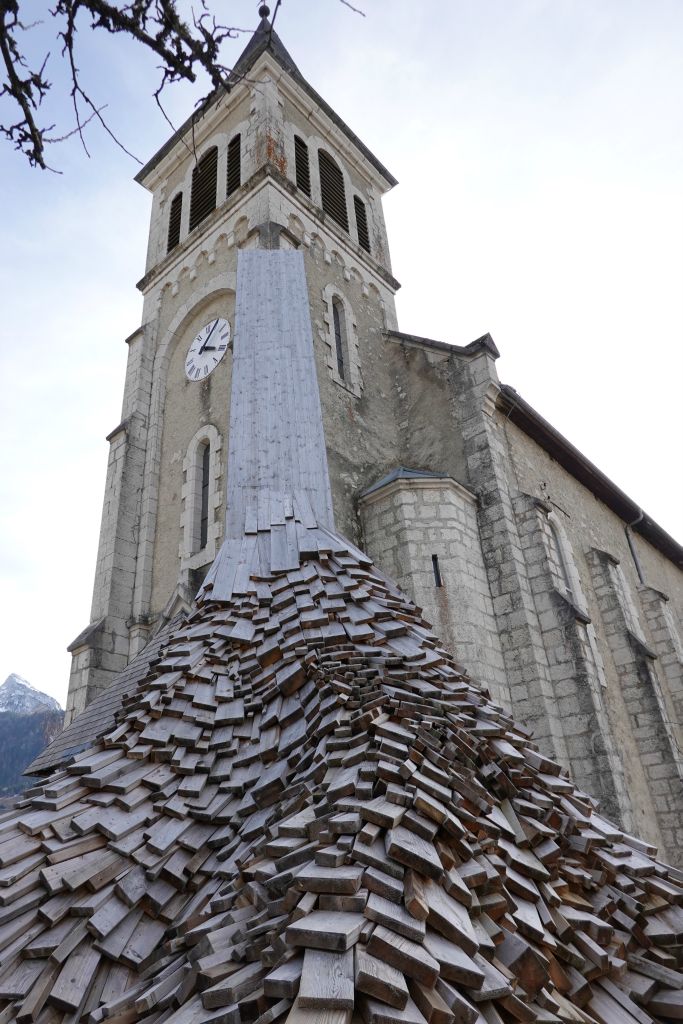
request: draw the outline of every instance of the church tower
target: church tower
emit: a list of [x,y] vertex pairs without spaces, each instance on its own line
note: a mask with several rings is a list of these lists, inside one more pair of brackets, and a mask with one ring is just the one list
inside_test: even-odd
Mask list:
[[[360,483],[372,483],[381,460],[373,445],[372,411],[363,398],[365,372],[382,377],[380,343],[383,332],[396,327],[394,296],[398,286],[392,274],[381,199],[397,180],[305,80],[270,24],[268,8],[262,5],[260,25],[235,66],[227,90],[211,97],[149,161],[135,179],[152,193],[153,202],[145,274],[138,286],[144,295],[142,326],[127,339],[129,352],[121,423],[109,434],[110,452],[90,624],[69,647],[73,658],[67,705],[67,722],[80,712],[145,645],[153,632],[190,602],[223,541],[237,258],[239,249],[300,249],[304,256],[316,350],[317,370],[338,525],[349,537],[357,534],[354,497]],[[389,380],[380,390],[389,396]]]
[[[242,417],[234,421],[231,402],[237,307],[255,301],[237,287],[238,258],[249,264],[255,250],[296,250],[311,318],[314,364],[287,365],[287,395],[297,394],[300,428],[299,487],[317,465],[315,492],[329,497],[314,514],[364,551],[421,608],[446,647],[500,704],[525,722],[544,755],[557,760],[609,815],[673,855],[683,847],[683,734],[683,645],[677,624],[683,611],[683,549],[496,374],[497,348],[489,334],[462,346],[398,332],[393,300],[399,283],[393,278],[381,201],[396,179],[304,79],[261,7],[261,23],[236,65],[227,88],[209,99],[136,176],[153,199],[141,327],[131,336],[121,422],[109,435],[110,452],[90,625],[73,641],[67,724],[138,656],[152,660],[157,644],[147,642],[191,604],[224,542],[241,536],[248,506],[251,526],[285,513],[252,504],[234,483],[248,465],[259,490],[280,487],[284,463],[294,464],[274,416],[283,385],[269,324],[294,322],[296,308],[290,286],[272,281],[259,292],[279,309],[263,308],[263,324],[252,325],[260,344],[241,347],[251,365],[235,378],[251,380],[252,415],[244,415],[245,395],[232,400]],[[305,447],[307,410],[321,408],[324,442],[314,454]],[[262,434],[231,430],[232,422],[266,424]]]

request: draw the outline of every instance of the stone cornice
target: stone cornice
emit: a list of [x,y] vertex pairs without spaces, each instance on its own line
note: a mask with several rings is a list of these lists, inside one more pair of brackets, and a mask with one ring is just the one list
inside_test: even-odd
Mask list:
[[477,495],[451,477],[444,476],[442,477],[408,478],[396,479],[366,494],[359,496],[358,501],[360,505],[366,507],[381,499],[385,499],[400,491],[451,490],[460,498],[475,506],[479,503]]
[[352,259],[364,266],[368,272],[394,293],[401,287],[399,282],[369,254],[359,246],[327,215],[297,189],[295,185],[272,164],[268,163],[259,168],[240,188],[235,194],[222,202],[201,224],[201,228],[193,231],[186,238],[140,279],[136,286],[144,295],[177,265],[182,264],[195,249],[200,250],[206,243],[208,233],[226,219],[235,215],[253,197],[255,190],[269,183],[280,189],[299,211],[313,218],[328,232],[336,246],[343,250]]

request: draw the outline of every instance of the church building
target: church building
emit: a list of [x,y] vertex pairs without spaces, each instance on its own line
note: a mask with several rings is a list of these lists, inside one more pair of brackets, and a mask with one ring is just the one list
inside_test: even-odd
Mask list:
[[[543,754],[566,767],[579,787],[599,800],[604,814],[658,846],[661,856],[675,863],[683,846],[683,641],[683,550],[668,534],[528,404],[516,389],[498,381],[496,342],[487,334],[462,347],[400,332],[394,302],[396,290],[381,199],[398,181],[304,78],[273,29],[264,6],[259,27],[234,68],[228,90],[212,96],[150,160],[135,179],[153,196],[145,274],[138,285],[144,297],[142,324],[130,337],[121,422],[108,434],[109,458],[90,623],[68,647],[73,656],[65,723],[76,729],[80,715],[117,680],[133,681],[147,666],[160,636],[189,609],[238,514],[277,523],[277,509],[227,507],[227,464],[256,455],[230,428],[238,255],[246,250],[297,250],[303,257],[316,371],[293,365],[289,385],[305,412],[315,391],[321,408],[326,450],[321,459],[302,458],[302,467],[326,466],[332,508],[313,510],[363,551],[414,600],[459,665],[532,733]],[[265,360],[252,366],[265,412],[279,385]],[[286,312],[294,299],[285,282],[270,290]]]

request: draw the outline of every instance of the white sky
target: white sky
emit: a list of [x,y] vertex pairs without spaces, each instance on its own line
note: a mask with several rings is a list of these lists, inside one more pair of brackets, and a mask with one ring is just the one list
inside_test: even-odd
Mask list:
[[[275,26],[306,77],[401,182],[385,202],[395,276],[404,284],[398,300],[400,329],[462,345],[490,330],[502,354],[498,372],[667,530],[680,537],[682,497],[683,243],[683,4],[671,0],[354,0],[368,15],[362,19],[337,0],[283,0]],[[70,660],[64,648],[88,622],[108,447],[103,438],[119,422],[126,353],[123,339],[139,325],[142,299],[134,287],[144,268],[149,196],[131,180],[138,166],[95,127],[88,131],[91,160],[73,139],[49,154],[62,176],[33,171],[4,144],[0,144],[3,209],[0,248],[3,313],[0,334],[0,680],[13,670],[65,703]],[[126,146],[146,161],[170,133],[153,103],[154,63],[131,42],[98,37],[83,26],[80,62],[85,80]],[[72,123],[58,59],[48,65],[55,86],[48,115],[62,131]],[[234,0],[214,5],[232,25],[255,28],[257,3]],[[167,108],[177,124],[188,114],[202,87],[169,93]],[[49,19],[33,33],[36,51],[57,50]],[[225,62],[231,65],[247,41],[247,35],[225,46]]]

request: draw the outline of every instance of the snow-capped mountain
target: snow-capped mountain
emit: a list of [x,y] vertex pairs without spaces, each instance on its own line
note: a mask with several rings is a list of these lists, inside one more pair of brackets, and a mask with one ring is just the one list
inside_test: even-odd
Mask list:
[[62,728],[64,713],[59,704],[54,698],[40,691],[20,676],[12,673],[0,687],[0,809],[30,784],[30,780],[23,775],[24,770],[39,753],[58,735]]
[[56,699],[40,691],[26,680],[16,674],[11,673],[0,687],[0,713],[9,712],[16,714],[30,714],[47,709],[61,712],[61,707]]

